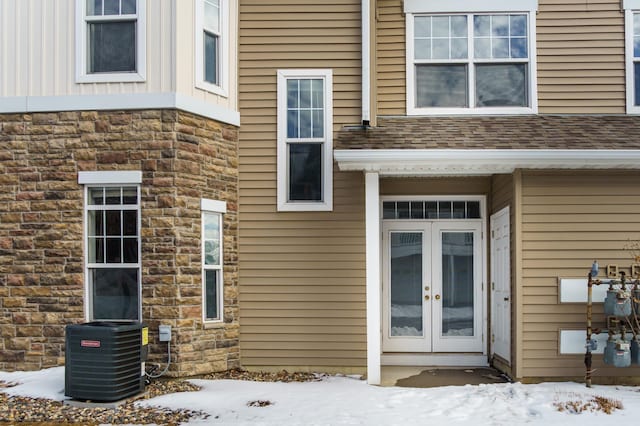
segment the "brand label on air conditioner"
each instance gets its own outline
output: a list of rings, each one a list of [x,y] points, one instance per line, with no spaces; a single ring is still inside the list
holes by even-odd
[[[100,341],[92,340],[81,340],[80,345],[82,346],[80,347],[98,348],[101,346],[101,342]]]

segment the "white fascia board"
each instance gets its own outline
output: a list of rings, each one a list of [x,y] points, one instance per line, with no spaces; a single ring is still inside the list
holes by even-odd
[[[341,171],[354,171],[375,172],[385,175],[485,175],[499,173],[511,173],[517,169],[640,169],[640,150],[494,150],[416,149],[366,150],[334,150],[334,158]]]
[[[483,1],[473,0],[450,0],[446,1],[436,0],[404,0],[404,13],[459,13],[482,12],[517,12],[525,11],[534,12],[538,10],[538,0],[487,0]]]
[[[623,0],[622,5],[624,10],[635,10],[640,9],[640,0]]]
[[[205,102],[190,96],[172,92],[162,92],[159,93],[119,94],[97,95],[33,96],[0,98],[0,113],[76,111],[99,110],[163,109],[174,108],[240,127],[240,115],[238,111],[231,110],[218,105]]]
[[[140,184],[142,181],[142,171],[82,171],[78,173],[78,184]]]

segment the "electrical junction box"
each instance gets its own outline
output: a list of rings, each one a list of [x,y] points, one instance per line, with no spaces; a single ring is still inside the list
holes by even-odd
[[[159,341],[162,342],[167,342],[171,341],[171,326],[169,325],[160,325],[159,328]]]

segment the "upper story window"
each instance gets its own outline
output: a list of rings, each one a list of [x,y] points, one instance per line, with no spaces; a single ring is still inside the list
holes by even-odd
[[[196,23],[195,27],[196,63],[196,87],[227,97],[227,69],[229,64],[228,51],[228,0],[196,0]]]
[[[625,40],[626,74],[626,84],[627,112],[635,114],[640,113],[640,0],[624,0],[623,5],[625,12]]]
[[[332,135],[333,131],[332,118],[332,70],[278,70],[278,154],[277,185],[278,211],[330,211],[332,207]]]
[[[417,13],[423,10],[431,11],[424,4],[408,0],[404,3],[407,16],[407,115],[438,114],[494,114],[533,113],[537,110],[535,71],[535,38],[534,25],[529,12],[492,11],[498,6],[503,8],[504,4],[488,5],[490,12],[474,13],[460,13],[463,8],[477,5],[463,0],[453,1],[450,6],[455,13],[443,13],[449,2],[430,8],[437,13]]]
[[[145,16],[146,4],[145,0],[76,0],[76,81],[80,83],[85,82],[126,82],[145,81],[145,37],[146,33]]]

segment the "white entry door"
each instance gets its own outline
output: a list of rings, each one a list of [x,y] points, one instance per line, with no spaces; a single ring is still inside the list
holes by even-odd
[[[386,222],[383,226],[383,352],[483,352],[482,263],[481,222],[453,221],[428,222],[424,221]]]
[[[510,218],[508,207],[490,217],[491,241],[491,287],[492,313],[491,317],[492,353],[501,357],[506,361],[510,362],[511,307],[510,274]]]

